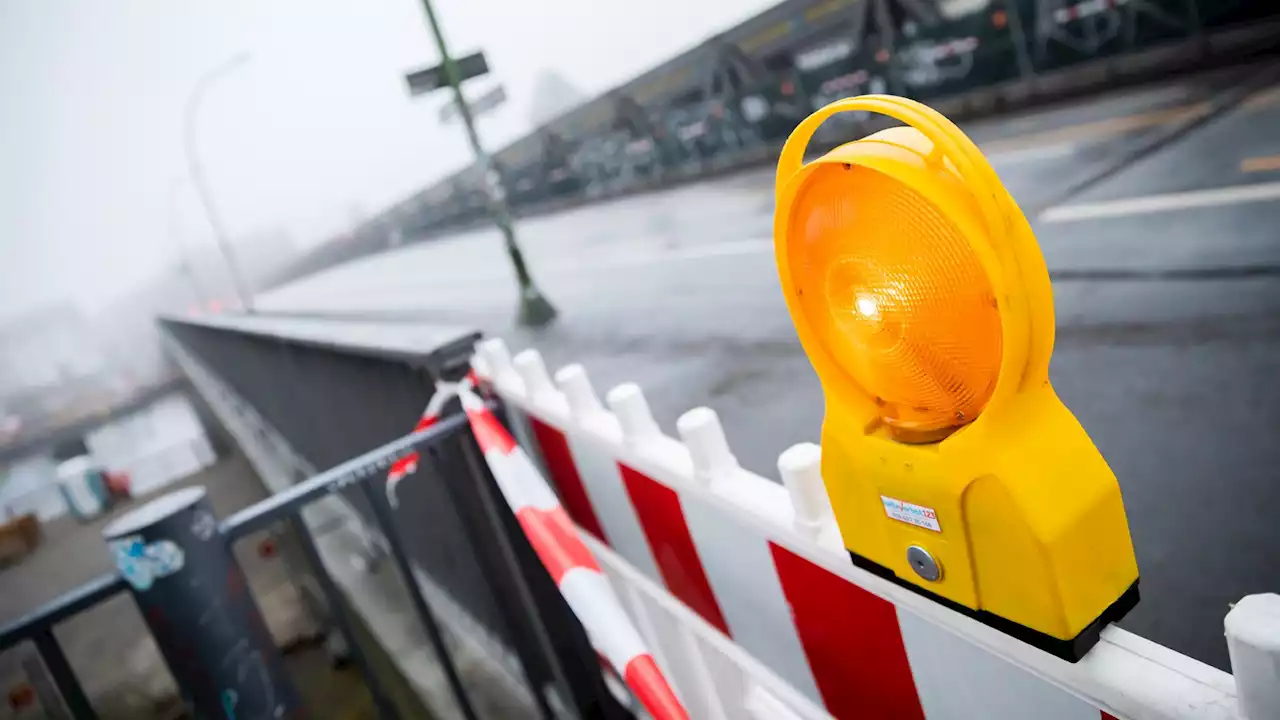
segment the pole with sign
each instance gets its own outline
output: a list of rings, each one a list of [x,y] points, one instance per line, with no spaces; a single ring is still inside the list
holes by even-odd
[[[510,214],[500,176],[494,168],[490,157],[483,148],[474,125],[474,117],[461,88],[462,80],[488,73],[487,63],[482,53],[477,52],[455,61],[451,56],[430,0],[423,0],[423,6],[441,57],[440,65],[411,73],[406,76],[411,95],[423,94],[447,85],[452,88],[455,102],[469,141],[484,177],[484,183],[494,221],[503,235],[505,245],[517,278],[520,293],[518,319],[521,325],[543,326],[552,322],[557,314],[553,305],[545,298],[532,279],[516,240]]]

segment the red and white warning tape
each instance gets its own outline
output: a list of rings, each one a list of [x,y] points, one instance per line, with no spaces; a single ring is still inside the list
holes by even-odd
[[[411,432],[416,434],[430,428],[438,419],[445,405],[452,399],[458,396],[461,383],[452,383],[438,380],[435,391]],[[390,504],[393,508],[398,506],[398,499],[396,489],[400,481],[417,471],[420,460],[419,452],[413,451],[392,464],[388,471],[385,490]],[[470,387],[475,385],[478,380],[473,370],[461,381]]]
[[[459,396],[480,448],[502,494],[532,546],[575,615],[583,625],[596,648],[622,678],[654,720],[688,720],[689,715],[675,695],[592,554],[580,537],[574,524],[540,471],[472,389],[474,378],[470,377],[459,383],[438,383],[436,391],[413,431],[418,432],[432,426],[447,401]],[[394,464],[388,475],[387,494],[394,507],[396,483],[416,470],[419,458],[415,452]]]

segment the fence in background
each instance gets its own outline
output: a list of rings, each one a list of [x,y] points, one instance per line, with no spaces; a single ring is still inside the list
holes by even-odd
[[[530,212],[651,188],[722,172],[772,158],[795,125],[814,110],[842,97],[887,92],[925,101],[951,118],[972,116],[1221,63],[1275,48],[1280,34],[1280,8],[1273,3],[1224,0],[787,0],[626,84],[571,110],[493,155],[511,206],[518,212]],[[295,265],[288,276],[298,277],[347,259],[380,250],[443,228],[484,220],[488,208],[487,181],[473,167],[445,179],[382,212],[345,237],[326,244]],[[818,145],[865,134],[865,118],[834,118],[815,139]]]

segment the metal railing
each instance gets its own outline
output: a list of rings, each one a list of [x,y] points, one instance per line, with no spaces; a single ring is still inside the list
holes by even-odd
[[[255,412],[280,436],[271,440],[309,467],[330,467],[218,522],[214,540],[227,548],[238,539],[284,522],[294,525],[309,572],[368,687],[380,718],[399,716],[360,642],[350,601],[326,567],[317,544],[318,531],[302,520],[303,509],[337,496],[354,508],[362,523],[376,535],[408,591],[409,604],[436,657],[461,717],[478,718],[478,698],[467,688],[438,616],[444,603],[463,609],[516,660],[539,717],[558,717],[553,705],[567,706],[572,715],[587,718],[618,718],[630,716],[605,684],[595,653],[500,499],[462,413],[452,413],[422,433],[402,436],[421,410],[436,379],[463,373],[476,333],[451,331],[396,344],[381,336],[362,345],[352,341],[351,327],[335,334],[343,341],[307,335],[309,324],[291,321],[288,334],[247,317],[242,325],[167,323],[166,330],[184,353],[188,349],[228,391],[227,403],[242,403],[241,397],[253,397]],[[149,597],[114,572],[101,577],[0,628],[0,651],[32,640],[72,718],[97,718],[94,707],[53,632],[56,626],[123,592],[133,592],[188,703],[194,694],[184,679],[183,667],[220,662],[217,657],[173,657],[148,610]],[[383,488],[389,466],[412,452],[421,456],[420,475],[400,488],[398,508],[391,508]]]
[[[303,508],[340,490],[355,488],[364,493],[374,511],[380,529],[389,540],[390,552],[406,581],[418,616],[452,683],[458,705],[469,719],[476,717],[444,643],[435,616],[415,583],[403,541],[394,526],[384,497],[372,488],[372,480],[384,474],[392,462],[415,450],[425,457],[434,457],[439,445],[460,435],[470,435],[464,417],[453,417],[424,432],[400,439],[350,460],[227,518],[216,527],[221,541],[227,545],[244,536],[286,520],[294,523]],[[43,660],[72,716],[79,719],[97,717],[53,632],[55,626],[127,590],[130,586],[118,573],[109,573],[0,628],[0,652],[30,639]],[[309,531],[298,533],[338,628],[347,639],[355,637],[345,602],[323,566]],[[358,643],[348,642],[355,662],[362,672],[382,718],[397,717]]]
[[[296,469],[332,467],[370,447],[379,446],[414,426],[434,390],[436,380],[457,378],[466,373],[477,333],[468,329],[388,322],[351,322],[258,314],[166,320],[163,328],[176,345],[195,359],[260,417],[267,444],[276,444]],[[400,483],[398,507],[392,513],[410,562],[446,602],[456,601],[483,632],[519,662],[532,699],[544,716],[552,716],[551,705],[558,701],[586,717],[616,717],[620,707],[604,683],[594,649],[502,501],[469,436],[439,445],[412,481]],[[367,527],[378,527],[387,508],[373,503],[367,493],[353,486],[338,493]]]

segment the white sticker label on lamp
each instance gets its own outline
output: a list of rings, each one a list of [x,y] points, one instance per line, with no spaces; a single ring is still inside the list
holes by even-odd
[[[937,532],[942,532],[938,521],[936,511],[931,508],[899,500],[882,495],[881,499],[887,516],[896,520]]]

